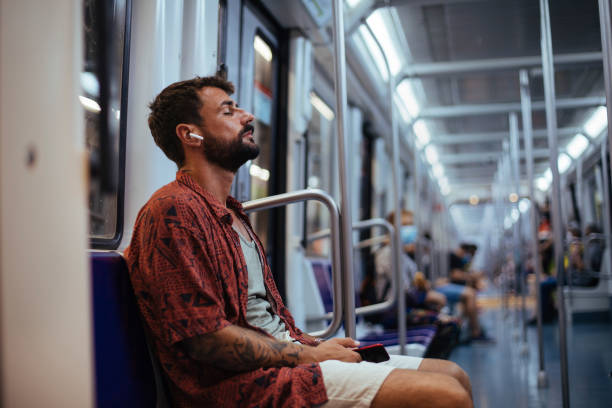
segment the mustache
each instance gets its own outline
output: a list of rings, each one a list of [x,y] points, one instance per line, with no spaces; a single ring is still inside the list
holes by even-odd
[[[238,136],[241,138],[242,136],[250,131],[253,133],[254,133],[254,128],[252,125],[248,124],[246,125],[245,125],[241,131],[240,131]]]

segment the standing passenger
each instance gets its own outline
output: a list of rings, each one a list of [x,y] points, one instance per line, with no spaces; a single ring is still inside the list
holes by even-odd
[[[325,341],[309,336],[297,328],[276,287],[262,246],[240,204],[229,193],[236,172],[241,165],[257,156],[259,150],[253,134],[253,115],[241,109],[229,96],[234,89],[232,84],[218,77],[195,78],[170,85],[159,94],[150,106],[149,125],[156,143],[179,168],[175,180],[157,191],[139,212],[131,242],[126,254],[131,279],[141,312],[152,336],[155,350],[170,389],[173,406],[186,407],[258,406],[262,407],[349,406],[373,406],[472,407],[469,378],[457,365],[444,361],[394,355],[389,364],[360,362],[360,356],[352,350],[359,343],[349,338],[337,338]]]

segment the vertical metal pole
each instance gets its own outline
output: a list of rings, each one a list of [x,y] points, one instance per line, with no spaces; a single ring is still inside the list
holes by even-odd
[[[549,149],[549,162],[553,177],[552,184],[552,214],[554,238],[554,248],[558,287],[557,294],[559,301],[559,331],[561,375],[563,408],[569,408],[570,404],[566,329],[566,315],[563,288],[563,283],[565,279],[564,263],[563,230],[560,205],[561,198],[560,193],[560,178],[557,164],[558,160],[557,125],[554,79],[553,55],[548,0],[540,0],[541,32],[541,47],[547,126]]]
[[[610,77],[612,74],[612,44],[611,9],[610,0],[599,0],[600,27],[601,31],[602,52],[603,56],[604,79],[607,105],[607,112],[608,122],[612,117],[612,81]],[[608,231],[604,231],[606,236],[606,242],[611,264],[612,266],[612,238],[610,235],[612,232],[612,227],[610,223],[609,207],[606,213],[607,221],[604,217],[604,230],[607,226]],[[608,148],[612,154],[612,128],[608,125],[607,132]],[[607,175],[609,181],[610,169],[610,164],[602,158],[602,169],[605,165],[605,170],[601,173]],[[606,194],[602,201],[609,206],[609,194]],[[604,191],[608,189],[608,183],[604,183]]]
[[[521,334],[516,330],[519,323],[518,315],[518,311],[516,307],[516,296],[518,291],[516,287],[516,273],[515,240],[516,236],[514,233],[517,227],[513,224],[512,229],[513,236],[511,240],[505,237],[506,251],[504,255],[506,261],[509,257],[513,260],[514,266],[507,281],[509,308],[511,305],[514,322],[513,339],[518,340]],[[502,153],[503,189],[502,198],[504,205],[505,220],[508,216],[512,221],[512,204],[509,197],[513,190],[512,184],[513,176],[513,156],[510,147],[509,141],[505,140],[502,144]],[[513,288],[512,298],[510,298],[510,288]],[[510,305],[510,300],[513,303]]]
[[[515,252],[516,265],[518,276],[519,289],[521,293],[521,301],[520,318],[522,337],[521,354],[528,354],[527,339],[526,314],[525,283],[525,279],[523,258],[521,216],[519,205],[520,191],[520,152],[519,139],[518,118],[517,113],[513,112],[509,116],[510,135],[511,143],[511,148],[513,159],[513,167],[515,186],[515,193],[517,196],[517,200],[513,207],[517,211],[519,215],[515,225],[515,243],[516,247]]]
[[[390,75],[389,80],[389,87],[391,94],[390,100],[391,106],[390,108],[392,120],[392,154],[393,176],[394,206],[396,209],[394,220],[396,248],[394,255],[396,258],[398,284],[396,286],[397,294],[398,340],[400,348],[400,355],[406,354],[406,312],[404,278],[403,258],[400,256],[403,249],[400,233],[401,227],[401,220],[400,183],[399,142],[398,127],[395,118],[396,118],[393,100],[394,80]],[[414,277],[410,275],[410,280]]]
[[[539,388],[544,388],[548,386],[548,381],[547,374],[545,370],[542,334],[542,316],[540,287],[542,268],[538,247],[537,227],[537,209],[534,196],[534,180],[533,137],[532,114],[531,101],[528,71],[524,69],[520,71],[520,81],[521,103],[524,141],[526,157],[528,188],[528,193],[531,206],[529,211],[530,215],[531,243],[536,280],[536,305],[537,335],[539,366],[538,378],[537,383]]]
[[[607,105],[607,117],[612,119],[612,82],[610,76],[612,73],[612,44],[611,11],[610,0],[599,0],[599,10],[600,22],[601,40],[603,60],[604,80]],[[612,149],[612,130],[609,125],[607,130],[608,140],[608,145],[609,149]]]
[[[581,155],[576,161],[576,198],[578,210],[582,226],[584,226],[585,222],[584,218],[583,209],[584,207],[582,194],[583,188],[583,159]]]
[[[404,280],[405,282],[402,253],[403,249],[400,235],[401,225],[400,173],[399,150],[400,148],[398,130],[394,106],[394,101],[395,79],[391,71],[385,51],[367,22],[364,23],[380,50],[388,72],[388,92],[390,116],[390,122],[392,129],[392,161],[394,204],[395,213],[394,222],[394,237],[395,243],[393,254],[395,265],[395,272],[397,303],[398,333],[398,340],[400,348],[400,354],[405,354],[406,338],[406,313]]]
[[[512,112],[509,116],[510,138],[509,149],[508,154],[509,172],[507,180],[511,181],[508,185],[508,192],[507,196],[510,215],[513,221],[512,234],[512,243],[511,248],[512,254],[512,258],[514,262],[513,276],[514,294],[514,300],[513,304],[515,328],[514,337],[517,341],[520,337],[520,333],[518,327],[520,323],[519,314],[519,310],[517,306],[517,300],[520,289],[519,283],[520,279],[519,273],[520,255],[518,229],[518,220],[514,220],[513,214],[518,208],[517,204],[510,201],[510,195],[513,193],[517,194],[518,178],[518,146],[515,146],[515,141],[518,141],[518,129],[512,129],[518,126],[517,121],[516,113]]]
[[[417,228],[417,234],[415,259],[418,270],[424,272],[423,257],[424,247],[422,244],[424,235],[422,230],[421,205],[420,195],[421,183],[421,164],[419,158],[419,152],[414,142],[413,145],[414,172],[415,188],[415,197],[414,220],[414,224]],[[431,274],[430,273],[429,279],[433,282]]]
[[[603,186],[601,190],[603,195],[602,199],[603,207],[602,209],[603,213],[603,224],[606,241],[609,256],[612,249],[612,229],[610,215],[610,203],[609,199],[610,195],[610,171],[609,173],[610,165],[608,162],[606,141],[604,141],[601,146],[601,178]],[[607,274],[607,271],[603,272]]]
[[[355,303],[353,264],[352,223],[349,188],[348,171],[348,153],[346,147],[346,139],[345,130],[348,129],[345,113],[347,109],[345,48],[343,18],[343,0],[333,0],[333,22],[332,26],[334,42],[334,61],[337,133],[339,177],[341,200],[341,217],[343,276],[343,284],[344,294],[343,298],[344,324],[346,337],[356,338]]]

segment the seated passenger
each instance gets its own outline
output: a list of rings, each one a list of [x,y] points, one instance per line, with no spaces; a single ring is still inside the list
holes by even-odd
[[[589,224],[585,229],[585,235],[586,241],[583,248],[581,241],[579,248],[572,251],[572,246],[571,244],[569,254],[572,280],[571,281],[572,286],[591,287],[597,286],[599,282],[598,275],[600,272],[604,248],[604,241],[596,237],[596,234],[601,234],[600,229],[594,224]],[[573,236],[579,237],[579,231],[573,230],[572,232]],[[577,246],[575,243],[573,246]]]
[[[464,244],[449,255],[449,264],[448,279],[439,279],[436,283],[436,290],[446,296],[447,300],[452,303],[461,302],[463,314],[467,317],[470,334],[469,341],[492,341],[492,339],[486,335],[480,324],[478,317],[478,312],[476,300],[476,290],[472,287],[467,285],[479,286],[478,282],[481,278],[481,274],[479,273],[473,275],[463,269],[470,259]]]
[[[556,273],[556,268],[554,258],[554,247],[553,236],[551,226],[548,220],[548,212],[542,212],[540,224],[538,228],[538,250],[541,262],[542,274],[539,288],[540,296],[540,305],[542,313],[542,322],[547,323],[553,322],[557,315],[555,301],[557,284]],[[533,325],[537,323],[535,312],[529,320],[528,324]]]
[[[441,293],[431,290],[430,286],[423,273],[417,270],[417,266],[414,260],[416,245],[417,231],[413,225],[413,215],[411,211],[402,210],[401,222],[402,228],[400,232],[403,248],[401,260],[402,264],[402,276],[405,296],[406,312],[406,325],[410,327],[433,324],[439,327],[427,352],[426,356],[447,359],[458,341],[460,329],[460,320],[438,312],[446,305],[446,298]],[[371,280],[365,279],[360,292],[363,304],[364,294],[374,292],[374,298],[369,300],[369,304],[382,302],[391,298],[392,276],[392,257],[390,241],[388,238],[381,247],[375,253],[375,273]],[[381,324],[387,329],[397,329],[397,308],[395,307],[379,314],[367,316],[366,320],[374,323]],[[393,224],[395,220],[395,213],[391,212],[387,218],[388,223]],[[375,290],[369,292],[365,285],[371,284]]]
[[[603,252],[603,245],[601,240],[597,239],[590,239],[587,243],[587,248],[588,253],[586,255],[579,227],[576,222],[569,222],[566,238],[567,251],[565,263],[566,269],[566,280],[571,286],[590,287],[596,286],[599,280],[597,274],[601,266],[601,259]],[[584,233],[594,234],[588,226]],[[584,258],[588,255],[588,261]],[[592,269],[593,265],[596,269]]]
[[[168,384],[173,407],[259,406],[264,407],[345,406],[349,404],[380,407],[406,404],[422,407],[472,407],[469,378],[457,365],[444,361],[396,356],[386,363],[360,362],[360,355],[352,350],[358,344],[351,338],[338,338],[322,341],[300,331],[279,295],[263,248],[239,202],[228,195],[236,172],[241,165],[257,156],[259,150],[254,138],[253,115],[239,108],[229,96],[234,89],[232,84],[219,77],[196,78],[170,85],[159,94],[150,106],[149,125],[155,142],[179,168],[175,180],[156,191],[138,214],[131,243],[125,253],[134,290]]]
[[[406,293],[406,307],[427,308],[438,311],[446,305],[446,299],[443,294],[430,289],[422,274],[417,275],[417,266],[413,259],[415,255],[415,243],[417,235],[416,227],[413,224],[413,212],[406,210],[402,210],[401,219],[402,229],[400,233],[403,246],[401,264],[402,262],[402,274],[403,283]],[[376,273],[375,282],[377,303],[389,298],[392,279],[392,259],[391,246],[387,238],[382,247],[375,251],[375,267]],[[394,225],[395,212],[391,212],[387,218],[388,222]],[[413,285],[410,280],[417,278]]]
[[[582,286],[586,283],[585,278],[588,279],[587,272],[586,273],[583,257],[583,250],[584,250],[579,227],[575,222],[569,222],[567,227],[566,242],[567,250],[565,262],[566,272],[566,278],[565,283],[569,282],[573,285]]]

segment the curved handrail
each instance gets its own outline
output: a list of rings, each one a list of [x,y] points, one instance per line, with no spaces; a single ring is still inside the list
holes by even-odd
[[[385,301],[371,305],[359,307],[355,309],[355,315],[367,315],[387,310],[393,307],[397,300],[397,286],[401,281],[401,272],[396,257],[392,256],[392,263],[393,273],[392,278],[391,297]],[[374,219],[364,220],[354,223],[352,227],[353,230],[359,230],[376,227],[382,227],[387,230],[389,235],[393,238],[394,232],[394,227],[387,221],[381,218],[372,218]],[[323,229],[307,237],[307,242],[312,242],[316,240],[329,237],[330,233],[330,229]],[[319,317],[308,319],[311,321],[317,321],[331,318],[331,312]],[[373,244],[378,243],[376,239],[387,236],[386,235],[372,238],[361,242],[370,242]],[[391,238],[392,252],[396,250],[396,241]],[[353,247],[359,247],[359,243]]]
[[[309,334],[318,337],[329,337],[335,334],[341,326],[343,314],[342,303],[343,298],[342,287],[342,281],[340,227],[340,213],[337,205],[330,195],[323,190],[315,189],[305,189],[257,199],[242,203],[243,208],[245,212],[251,212],[265,210],[288,205],[289,204],[312,200],[319,201],[327,207],[330,213],[330,218],[332,246],[331,256],[332,260],[333,296],[334,294],[333,310],[331,318],[332,321],[326,329],[314,332]]]

